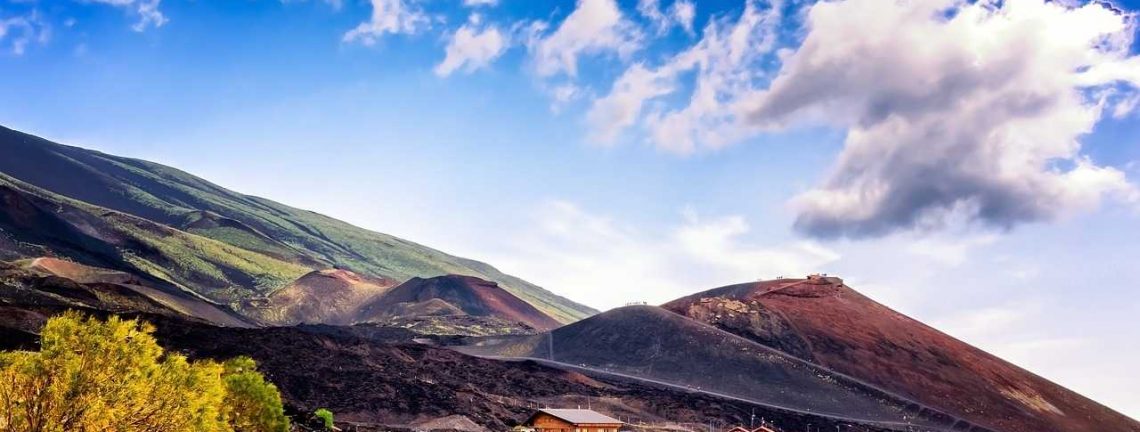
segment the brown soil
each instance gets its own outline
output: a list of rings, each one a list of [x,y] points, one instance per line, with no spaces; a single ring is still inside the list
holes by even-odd
[[[849,288],[839,278],[786,279],[728,286],[696,294],[665,304],[665,308],[865,381],[993,429],[1008,432],[1140,432],[1139,423],[1075,393],[881,305]]]
[[[447,275],[426,279],[414,278],[396,287],[377,300],[361,308],[361,321],[386,320],[399,315],[399,309],[415,309],[413,305],[440,300],[461,310],[464,314],[476,317],[493,317],[509,322],[521,323],[534,329],[547,330],[559,327],[559,323],[533,306],[508,292],[493,282],[469,276]]]
[[[329,269],[310,272],[304,275],[288,286],[272,293],[264,304],[250,305],[244,308],[249,314],[268,324],[279,325],[291,325],[303,323],[322,323],[342,325],[351,324],[358,321],[359,309],[361,305],[373,301],[381,296],[397,283],[393,280],[367,277],[344,269]]]
[[[768,404],[806,411],[879,422],[905,422],[910,419],[917,423],[948,428],[952,420],[860,383],[732,334],[653,306],[632,306],[613,310],[558,329],[546,334],[527,337],[473,339],[475,346],[461,347],[464,351],[486,355],[540,358],[648,379],[739,397]]]

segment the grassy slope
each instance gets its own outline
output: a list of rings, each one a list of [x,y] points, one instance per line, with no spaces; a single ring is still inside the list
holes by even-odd
[[[79,148],[61,145],[36,137],[0,127],[0,151],[11,157],[0,158],[0,172],[62,195],[178,228],[187,228],[197,211],[207,211],[239,222],[294,249],[296,256],[285,261],[304,263],[315,260],[365,274],[402,280],[451,274],[471,275],[498,282],[505,289],[562,322],[570,322],[597,313],[593,309],[580,305],[520,279],[502,273],[487,264],[450,255],[431,248],[388,235],[371,231],[313,212],[294,208],[265,199],[236,193],[174,168],[146,161],[119,157]],[[264,248],[280,249],[275,245],[249,245],[250,236],[234,237],[232,230],[205,229],[194,232],[234,245],[258,250]]]
[[[308,267],[242,249],[223,242],[181,231],[144,219],[95,206],[50,192],[0,174],[0,196],[4,201],[0,213],[0,230],[10,239],[18,243],[41,246],[48,252],[70,258],[89,265],[100,266],[149,276],[171,288],[194,293],[218,302],[229,303],[265,294],[283,286],[313,269]]]

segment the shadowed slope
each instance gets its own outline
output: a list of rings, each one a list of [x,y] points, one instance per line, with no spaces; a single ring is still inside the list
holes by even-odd
[[[132,313],[139,312],[177,317],[227,326],[250,327],[252,323],[222,306],[216,305],[195,297],[168,292],[155,287],[148,282],[128,274],[107,269],[96,268],[53,258],[40,258],[18,263],[0,263],[0,304],[17,307],[21,305],[54,306],[64,308],[88,308],[117,313]],[[9,309],[0,310],[0,321],[10,320],[21,315]]]
[[[415,426],[452,416],[463,416],[493,431],[505,431],[527,418],[537,406],[587,406],[610,415],[647,422],[684,422],[685,430],[702,430],[712,420],[727,424],[748,424],[750,413],[779,425],[781,430],[800,431],[811,425],[825,431],[841,426],[845,432],[902,432],[897,427],[892,429],[840,422],[807,414],[786,411],[609,376],[596,376],[548,367],[529,361],[498,361],[467,356],[451,350],[412,341],[416,334],[398,329],[365,326],[343,327],[321,325],[248,329],[220,328],[171,317],[144,314],[140,317],[156,325],[158,342],[169,350],[197,358],[227,359],[244,354],[257,360],[260,369],[277,386],[290,414],[301,420],[318,408],[327,408],[336,413],[338,420],[355,423],[345,430],[383,431],[414,430]],[[15,308],[0,302],[0,349],[36,349],[38,331],[46,319],[62,309],[50,306]],[[102,317],[99,311],[88,311]]]
[[[462,349],[476,354],[515,357],[551,358],[551,347],[555,361],[685,386],[788,408],[866,421],[905,422],[908,417],[917,424],[928,424],[948,428],[953,421],[908,402],[826,370],[762,346],[745,339],[653,306],[632,306],[609,311],[553,331],[553,338],[548,334],[526,337],[484,339]]]
[[[666,304],[665,308],[898,393],[981,425],[1007,432],[1140,432],[1140,424],[1097,403],[883,306],[849,288],[838,278],[786,279],[728,286],[692,295]]]

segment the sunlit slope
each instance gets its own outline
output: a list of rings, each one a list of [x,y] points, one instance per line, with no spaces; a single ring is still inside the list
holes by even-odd
[[[299,263],[286,261],[233,246],[223,242],[185,232],[141,218],[95,206],[55,194],[0,174],[0,242],[0,258],[8,260],[46,256],[60,256],[88,265],[131,273],[166,291],[197,295],[217,303],[233,304],[250,298],[262,296],[288,284],[312,269]]]
[[[562,322],[570,322],[597,312],[520,279],[504,274],[487,264],[453,256],[413,242],[368,230],[313,212],[294,208],[262,198],[236,193],[174,168],[142,160],[126,158],[59,144],[5,128],[0,128],[0,173],[66,197],[132,215],[212,239],[279,260],[312,268],[336,266],[374,277],[399,280],[454,274],[470,275],[497,282],[505,289]]]

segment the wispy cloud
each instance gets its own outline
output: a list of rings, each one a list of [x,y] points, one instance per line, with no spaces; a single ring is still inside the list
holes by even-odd
[[[615,0],[579,0],[574,10],[557,27],[553,32],[546,32],[550,25],[544,22],[535,23],[531,28],[531,34],[527,43],[533,54],[534,67],[537,74],[544,77],[562,73],[571,76],[577,75],[579,57],[586,54],[615,53],[623,57],[641,48],[640,32],[634,23],[626,19]]]
[[[639,13],[651,22],[657,34],[662,35],[675,26],[679,27],[688,33],[692,34],[696,10],[696,6],[693,2],[685,0],[676,0],[667,10],[663,10],[659,0],[638,0],[637,9]]]
[[[498,0],[463,0],[463,5],[470,7],[491,6],[495,6],[498,4]]]
[[[426,28],[430,23],[429,17],[409,0],[370,0],[372,10],[369,19],[343,35],[343,42],[358,42],[368,46],[376,44],[380,39],[389,34],[414,34]]]
[[[820,267],[839,258],[837,253],[812,242],[794,242],[762,246],[748,241],[752,229],[742,216],[734,215],[706,218],[689,211],[679,212],[676,223],[659,231],[650,231],[632,226],[610,216],[589,211],[568,201],[550,201],[540,206],[533,215],[534,224],[513,235],[508,253],[494,260],[501,268],[533,280],[541,280],[546,287],[579,299],[588,299],[591,305],[604,308],[619,306],[630,301],[662,302],[718,284],[730,284],[783,275],[798,275],[818,271]]]
[[[446,49],[445,58],[438,64],[434,70],[437,76],[445,77],[457,70],[470,72],[486,66],[503,54],[508,44],[507,38],[494,26],[481,27],[481,17],[477,14],[473,14],[468,21],[452,35]]]
[[[91,3],[104,4],[121,8],[129,11],[138,16],[138,21],[132,25],[132,29],[138,32],[142,32],[150,28],[156,28],[161,27],[169,21],[160,10],[161,0],[79,0],[86,3]]]
[[[0,47],[6,47],[9,52],[15,55],[20,55],[24,54],[28,46],[33,43],[46,44],[51,37],[51,28],[40,16],[38,12],[33,11],[23,15],[6,17],[0,16]]]
[[[765,8],[750,0],[735,22],[727,17],[709,22],[700,40],[693,46],[675,55],[659,66],[651,67],[638,63],[630,66],[611,88],[610,93],[595,100],[586,117],[592,128],[591,139],[605,143],[614,143],[623,131],[640,124],[649,141],[658,148],[668,152],[684,155],[703,149],[717,148],[737,142],[745,134],[733,108],[739,97],[749,94],[765,71],[756,63],[774,52],[776,31],[782,20],[780,4]],[[648,103],[658,98],[673,94],[683,88],[678,81],[680,76],[695,71],[692,93],[687,103],[679,107],[662,106],[652,110],[648,109]]]

